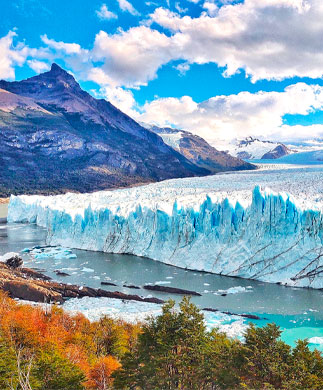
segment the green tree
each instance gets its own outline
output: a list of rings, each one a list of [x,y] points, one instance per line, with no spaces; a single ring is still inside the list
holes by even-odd
[[[207,357],[207,352],[210,347],[211,339],[206,331],[203,316],[197,308],[188,298],[184,298],[180,305],[180,310],[175,310],[175,301],[170,301],[164,305],[162,315],[156,318],[150,318],[147,324],[143,326],[143,331],[138,340],[137,349],[131,353],[126,354],[122,361],[123,368],[116,373],[115,388],[120,389],[169,390],[181,389],[200,390],[209,388],[207,382],[209,378],[205,371]]]
[[[41,389],[60,390],[83,390],[85,378],[84,375],[78,367],[70,362],[69,360],[63,357],[54,349],[52,350],[42,351],[38,358],[32,373],[35,378],[41,383]]]
[[[289,374],[288,378],[283,385],[283,389],[290,390],[301,390],[305,389],[310,390],[319,390],[323,389],[323,359],[321,353],[316,350],[310,352],[307,340],[298,340],[297,344],[292,353],[292,361],[289,370]]]
[[[0,334],[0,389],[9,389],[9,383],[17,384],[16,360],[15,356],[14,351],[6,341]]]
[[[264,327],[258,328],[251,324],[246,332],[244,345],[246,361],[244,366],[247,383],[252,389],[281,389],[284,382],[288,376],[289,370],[291,363],[291,347],[289,346],[280,339],[281,331],[277,325],[273,324],[269,324]]]

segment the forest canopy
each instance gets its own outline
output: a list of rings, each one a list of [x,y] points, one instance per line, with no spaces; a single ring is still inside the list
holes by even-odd
[[[282,341],[280,328],[273,323],[259,329],[250,323],[243,342],[228,337],[216,329],[208,331],[205,325],[203,313],[185,297],[177,309],[173,300],[166,303],[160,316],[148,318],[143,324],[130,324],[123,321],[104,317],[95,322],[91,322],[82,315],[70,315],[57,306],[36,307],[19,303],[9,298],[5,293],[0,293],[0,390],[7,390],[144,390],[197,390],[248,389],[321,390],[323,386],[323,358],[318,350],[310,351],[307,340],[298,342],[294,349]]]

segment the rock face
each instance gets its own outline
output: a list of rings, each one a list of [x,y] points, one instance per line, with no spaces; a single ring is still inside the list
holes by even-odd
[[[244,161],[225,152],[217,150],[202,138],[187,131],[169,128],[162,128],[155,126],[147,126],[149,129],[162,137],[164,142],[182,154],[186,158],[199,167],[204,168],[213,173],[224,171],[246,170],[251,169],[255,169],[255,166]]]
[[[288,149],[285,145],[281,144],[282,145],[279,145],[275,148],[262,156],[262,159],[276,159],[287,155],[290,153],[290,149]]]
[[[138,183],[158,181],[170,178],[206,175],[211,172],[194,164],[179,153],[164,143],[162,138],[144,128],[104,99],[95,99],[82,89],[72,76],[54,63],[50,71],[19,82],[0,81],[0,196],[6,196],[12,193],[61,193],[70,190],[84,192],[132,185]]]

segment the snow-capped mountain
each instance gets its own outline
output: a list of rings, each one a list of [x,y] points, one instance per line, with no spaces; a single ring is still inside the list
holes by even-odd
[[[222,171],[235,170],[243,170],[253,168],[250,164],[236,157],[232,156],[226,152],[220,151],[210,145],[207,141],[200,137],[187,131],[167,127],[163,128],[151,125],[143,124],[143,126],[162,137],[163,141],[181,154],[186,158],[196,165],[202,168],[205,168],[214,173]]]
[[[261,140],[250,136],[242,140],[235,140],[228,145],[228,149],[229,153],[236,157],[243,159],[276,159],[284,156],[289,154],[293,152],[292,150],[282,143]]]
[[[50,71],[19,82],[0,81],[0,194],[40,192],[45,193],[65,192],[66,190],[89,191],[107,188],[125,186],[140,182],[158,181],[170,178],[210,174],[209,170],[197,166],[163,142],[162,138],[144,128],[104,99],[95,99],[81,88],[72,75],[68,73],[57,65],[53,64]]]

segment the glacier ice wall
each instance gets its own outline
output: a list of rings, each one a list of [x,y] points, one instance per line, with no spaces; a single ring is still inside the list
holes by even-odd
[[[180,267],[225,275],[254,279],[269,282],[277,282],[302,287],[323,288],[323,219],[321,209],[308,209],[297,206],[295,201],[288,194],[261,190],[258,185],[250,193],[249,202],[230,201],[227,197],[214,199],[206,195],[199,205],[180,205],[176,200],[171,202],[171,207],[160,207],[153,202],[134,202],[132,208],[124,210],[121,199],[118,207],[107,200],[105,207],[95,207],[89,202],[80,201],[82,195],[69,194],[55,197],[21,196],[10,198],[8,222],[33,222],[48,229],[48,244],[113,253],[124,253],[142,256]],[[56,204],[64,205],[64,198],[67,203],[72,199],[76,205],[72,211]],[[114,198],[118,199],[118,191],[110,191]],[[127,194],[136,194],[141,189],[131,190]],[[100,192],[88,196],[96,197],[100,197]]]

